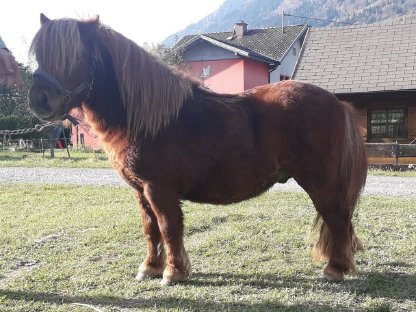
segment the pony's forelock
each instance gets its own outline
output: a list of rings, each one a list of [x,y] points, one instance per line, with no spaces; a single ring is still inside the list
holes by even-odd
[[[86,51],[81,39],[80,33],[77,20],[73,19],[61,19],[44,23],[41,28],[35,36],[30,47],[29,53],[32,58],[35,57],[37,62],[43,66],[43,70],[47,71],[52,74],[57,78],[63,80],[76,69],[80,58],[84,56]]]

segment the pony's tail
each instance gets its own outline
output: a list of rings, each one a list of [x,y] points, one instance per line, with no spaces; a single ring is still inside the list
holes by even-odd
[[[341,204],[346,211],[343,213],[348,215],[350,222],[352,218],[361,192],[365,184],[367,173],[367,157],[364,145],[356,119],[355,112],[351,106],[347,103],[341,102],[342,107],[344,114],[344,138],[342,143],[341,158],[339,166],[338,184],[345,202]],[[315,232],[320,224],[319,238],[313,249],[312,254],[313,258],[318,261],[323,261],[328,259],[331,253],[331,232],[326,222],[322,220],[322,216],[318,213],[312,228],[311,234]],[[353,254],[364,249],[361,241],[355,234],[352,223],[349,223],[349,230],[351,249],[347,251],[347,259],[343,259],[345,272],[355,272],[355,266]]]
[[[357,121],[356,113],[350,104],[341,101],[341,103],[344,113],[345,123],[344,136],[344,140],[340,168],[339,183],[342,190],[346,191],[346,199],[351,218],[352,218],[359,196],[365,185],[367,174],[367,157],[364,143],[360,131]]]

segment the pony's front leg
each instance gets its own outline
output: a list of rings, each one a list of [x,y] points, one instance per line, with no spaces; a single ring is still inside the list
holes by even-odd
[[[162,188],[152,186],[145,189],[145,195],[149,202],[153,211],[157,218],[159,227],[164,243],[166,254],[166,266],[163,273],[163,279],[161,282],[162,285],[170,285],[184,281],[191,276],[191,264],[184,247],[183,238],[184,227],[183,224],[183,215],[177,195],[163,188]]]
[[[145,237],[147,241],[147,254],[146,258],[139,268],[139,270],[136,279],[141,280],[149,278],[158,277],[162,276],[165,266],[165,255],[162,238],[157,220],[157,218],[153,212],[148,201],[145,197],[142,190],[138,190],[135,194],[140,207]]]

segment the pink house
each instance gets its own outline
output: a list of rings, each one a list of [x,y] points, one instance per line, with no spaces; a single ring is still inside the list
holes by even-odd
[[[78,148],[99,148],[100,146],[98,138],[96,134],[92,130],[89,125],[84,122],[82,114],[79,110],[74,110],[70,113],[79,120],[79,124],[72,127],[72,137],[71,135],[73,147]]]
[[[175,45],[176,49],[182,53],[183,60],[193,76],[200,80],[203,85],[217,92],[230,93],[238,93],[256,86],[291,78],[308,26],[300,25],[259,29],[248,29],[246,23],[240,22],[235,24],[234,31],[185,36]]]
[[[244,90],[260,85],[269,83],[269,72],[266,64],[247,59],[239,59],[229,60],[225,59],[215,61],[211,60],[195,62],[187,62],[190,66],[193,75],[199,78],[204,86],[221,93],[238,93]],[[227,77],[233,77],[224,84],[224,80]]]

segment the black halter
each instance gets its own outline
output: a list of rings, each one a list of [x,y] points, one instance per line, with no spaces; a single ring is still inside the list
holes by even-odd
[[[86,90],[88,90],[88,97],[92,89],[94,78],[93,72],[91,70],[91,81],[85,81],[81,83],[72,90],[68,90],[64,88],[60,82],[53,76],[46,72],[37,70],[33,73],[33,77],[40,77],[44,79],[53,85],[57,89],[61,96],[64,107],[65,112],[69,110],[72,99],[80,94]],[[67,119],[75,125],[79,124],[78,123],[77,119],[67,113],[61,116],[61,120],[65,120]]]

